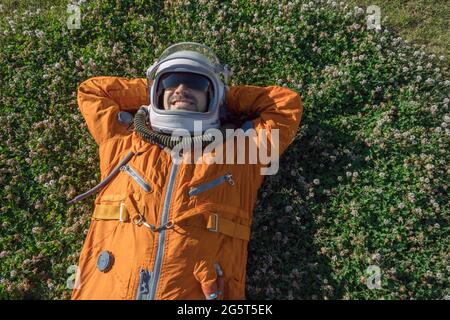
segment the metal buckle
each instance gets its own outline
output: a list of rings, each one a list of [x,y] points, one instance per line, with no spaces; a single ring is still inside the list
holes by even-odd
[[[218,228],[219,220],[218,214],[211,214],[211,216],[214,216],[215,220],[214,224],[214,228],[208,228],[209,231],[214,232],[218,232]]]
[[[174,224],[173,221],[169,221],[164,225],[164,229],[170,229],[174,228]]]
[[[134,224],[139,226],[143,224],[144,217],[140,214],[137,215],[132,218],[133,225]]]

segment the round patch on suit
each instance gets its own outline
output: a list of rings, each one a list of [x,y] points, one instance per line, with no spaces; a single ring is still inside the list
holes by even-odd
[[[123,111],[122,111],[118,113],[117,118],[118,122],[123,125],[129,125],[134,121],[133,116],[131,113]]]
[[[110,252],[106,251],[102,251],[98,256],[97,265],[98,270],[102,272],[108,272],[111,268],[113,264],[114,260],[114,258]]]

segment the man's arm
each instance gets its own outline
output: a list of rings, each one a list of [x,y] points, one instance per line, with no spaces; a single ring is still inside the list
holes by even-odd
[[[145,78],[128,79],[121,77],[93,77],[80,84],[78,88],[78,105],[90,132],[95,141],[99,145],[108,139],[118,135],[124,135],[129,134],[126,127],[117,122],[117,114],[121,111],[126,111],[134,113],[138,110],[140,106],[148,104],[148,93]]]
[[[248,113],[252,119],[250,124],[256,131],[259,136],[261,129],[265,129],[269,138],[271,130],[275,129],[279,129],[279,155],[282,154],[292,141],[299,127],[303,111],[303,105],[301,97],[295,92],[287,88],[276,86],[261,87],[255,86],[246,85],[231,87],[227,94],[227,107],[230,112],[237,113]]]

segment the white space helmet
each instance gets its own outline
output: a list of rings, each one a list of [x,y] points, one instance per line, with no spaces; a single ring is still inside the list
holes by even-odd
[[[229,71],[226,65],[222,66],[219,60],[210,47],[194,42],[182,42],[173,45],[166,49],[159,58],[147,71],[147,83],[150,96],[149,114],[150,120],[150,124],[153,130],[169,134],[178,129],[185,129],[194,135],[194,121],[202,121],[202,131],[212,128],[219,128],[220,124],[220,111],[221,107],[225,102],[229,75]],[[174,75],[188,77],[192,75],[192,85],[196,86],[194,79],[203,80],[207,79],[209,83],[208,90],[208,104],[205,112],[182,110],[164,110],[162,95],[164,94],[164,80],[170,75]]]

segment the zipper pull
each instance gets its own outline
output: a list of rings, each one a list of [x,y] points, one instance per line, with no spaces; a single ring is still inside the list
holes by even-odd
[[[140,275],[141,275],[140,287],[140,291],[142,294],[146,294],[149,292],[149,288],[150,274],[147,270],[142,270]]]
[[[226,181],[231,185],[234,185],[235,183],[232,177],[232,174],[230,173],[226,173],[225,177],[224,175]]]

